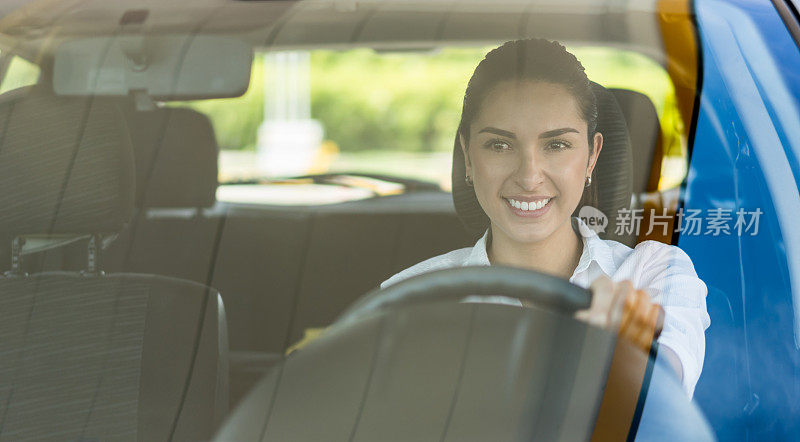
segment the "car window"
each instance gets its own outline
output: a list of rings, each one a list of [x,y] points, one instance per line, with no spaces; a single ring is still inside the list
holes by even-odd
[[[33,85],[38,81],[40,70],[38,66],[18,56],[14,56],[11,60],[5,75],[0,83],[0,93],[4,93],[11,90],[21,87]]]
[[[220,149],[220,200],[285,204],[318,204],[368,198],[372,196],[399,193],[395,186],[375,192],[368,187],[364,188],[335,189],[301,181],[281,181],[279,190],[259,180],[319,174],[369,174],[429,182],[448,192],[451,186],[452,147],[465,87],[472,70],[490,47],[464,48],[447,47],[432,51],[379,52],[367,48],[344,51],[318,50],[300,52],[262,53],[256,56],[247,93],[237,98],[172,104],[194,108],[210,117]],[[662,165],[659,188],[675,188],[684,178],[686,171],[686,149],[685,130],[676,105],[674,87],[665,69],[652,59],[634,52],[604,47],[576,47],[571,49],[586,68],[589,78],[607,87],[643,93],[655,107],[662,134]],[[239,183],[235,189],[225,183]]]

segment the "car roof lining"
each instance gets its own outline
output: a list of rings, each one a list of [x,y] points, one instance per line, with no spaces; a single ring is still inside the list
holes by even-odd
[[[4,7],[0,10],[0,47],[38,64],[50,58],[60,43],[73,38],[121,33],[161,34],[173,33],[223,34],[237,37],[249,42],[258,50],[325,48],[338,49],[369,47],[381,50],[427,50],[449,46],[481,46],[524,37],[542,37],[582,45],[614,46],[642,53],[663,65],[666,58],[657,16],[662,5],[655,0],[517,0],[494,1],[482,0],[354,1],[332,0],[270,1],[194,0],[191,8],[171,2],[149,1],[127,4],[102,0],[50,0],[30,3],[16,9]],[[139,26],[120,25],[120,17],[132,9],[147,9],[147,19]]]

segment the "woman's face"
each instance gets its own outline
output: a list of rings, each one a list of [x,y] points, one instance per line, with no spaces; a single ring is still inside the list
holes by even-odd
[[[587,123],[581,116],[577,101],[563,86],[546,82],[525,81],[519,82],[509,81],[500,83],[490,90],[470,126],[469,143],[465,150],[466,172],[473,180],[477,199],[491,221],[494,234],[503,234],[513,241],[531,243],[542,241],[569,223],[571,215],[581,199],[587,178],[591,173],[602,145],[602,137],[599,133],[594,136],[594,151],[590,156],[587,138]],[[463,137],[460,144],[465,148]]]

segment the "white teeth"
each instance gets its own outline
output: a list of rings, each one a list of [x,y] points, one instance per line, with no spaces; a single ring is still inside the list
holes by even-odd
[[[514,207],[521,210],[532,211],[538,210],[544,207],[550,200],[550,198],[533,202],[522,202],[512,199],[508,198],[507,201]]]

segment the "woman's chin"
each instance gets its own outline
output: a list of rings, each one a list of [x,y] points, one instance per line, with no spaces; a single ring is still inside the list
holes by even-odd
[[[516,217],[510,219],[506,219],[503,226],[499,226],[507,238],[515,243],[522,244],[534,244],[542,242],[553,236],[557,229],[559,223],[554,222],[554,218],[555,210],[546,216],[533,220],[522,220]]]
[[[511,226],[507,229],[503,229],[508,239],[518,244],[534,244],[539,243],[547,239],[552,233],[549,229],[545,229],[539,226],[526,225],[528,226]]]

